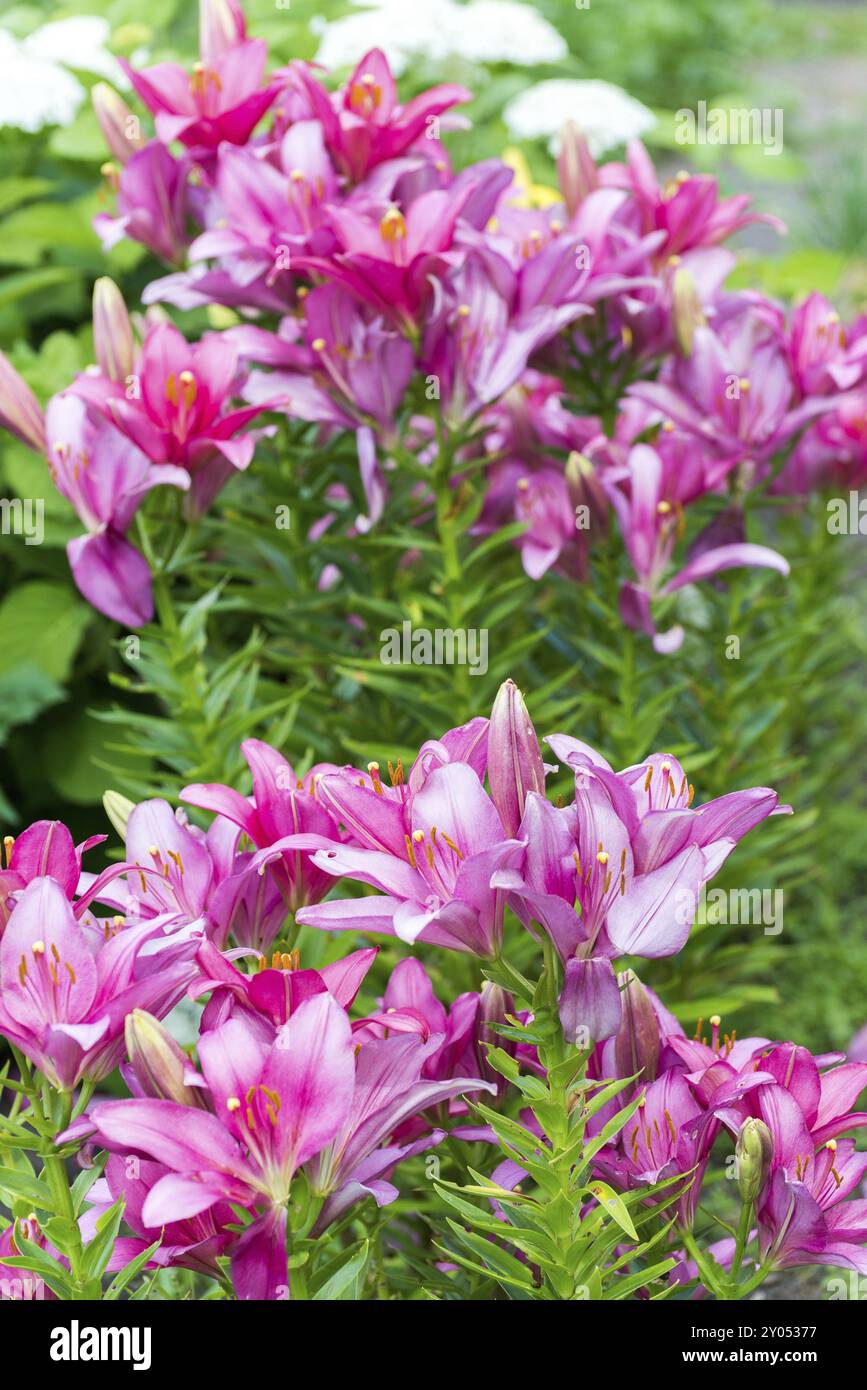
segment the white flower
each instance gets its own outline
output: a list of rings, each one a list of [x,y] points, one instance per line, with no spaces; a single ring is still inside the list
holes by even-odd
[[[456,54],[475,63],[507,62],[523,65],[535,65],[560,61],[569,51],[561,35],[529,5],[513,0],[474,0],[467,6],[447,0],[377,0],[355,0],[365,6],[364,11],[321,26],[322,38],[316,60],[329,68],[354,66],[361,54],[374,46],[383,49],[396,75],[403,73],[413,56],[422,55],[430,61],[444,61]]]
[[[574,121],[587,139],[592,153],[597,156],[651,130],[657,124],[653,113],[618,87],[603,81],[554,79],[541,82],[523,92],[506,106],[503,117],[512,135],[521,139],[550,138],[549,144],[553,153],[557,153],[561,131],[568,120]]]
[[[130,86],[114,56],[106,48],[111,28],[106,20],[97,16],[76,16],[50,23],[33,32],[23,43],[26,52],[37,58],[60,64],[64,66],[98,74],[118,86]]]
[[[69,125],[85,98],[87,92],[68,68],[96,73],[121,86],[129,85],[116,61],[104,46],[110,33],[107,20],[94,16],[79,16],[44,25],[21,42],[0,28],[0,126],[13,126],[31,133],[47,125]]]

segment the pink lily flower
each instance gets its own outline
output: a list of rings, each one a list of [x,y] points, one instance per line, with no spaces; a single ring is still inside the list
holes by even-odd
[[[119,1198],[124,1198],[124,1221],[134,1232],[134,1236],[121,1236],[115,1242],[107,1267],[109,1273],[118,1271],[161,1238],[161,1243],[144,1267],[148,1269],[169,1268],[185,1268],[212,1278],[219,1277],[218,1258],[228,1253],[238,1239],[237,1233],[229,1229],[236,1221],[236,1215],[228,1203],[217,1203],[206,1211],[156,1228],[144,1224],[143,1208],[152,1189],[163,1179],[170,1176],[170,1170],[163,1165],[139,1157],[134,1168],[121,1155],[109,1154],[103,1176],[89,1189],[88,1200],[93,1203],[82,1218],[82,1235],[91,1240],[98,1230],[98,1221]]]
[[[799,401],[784,340],[780,316],[773,306],[734,298],[716,314],[717,329],[702,325],[694,329],[691,356],[670,362],[659,382],[639,382],[627,389],[627,394],[647,403],[731,466],[748,463],[764,470],[774,454],[816,415],[830,410],[832,403],[823,397]]]
[[[372,49],[363,56],[343,89],[333,97],[315,78],[308,64],[295,63],[290,70],[293,79],[309,104],[310,115],[321,124],[327,146],[337,165],[350,181],[357,183],[376,165],[396,159],[415,147],[424,156],[431,142],[425,139],[432,123],[453,106],[471,100],[471,93],[456,85],[442,85],[423,92],[405,106],[398,105],[395,81],[386,58],[380,49]]]
[[[523,854],[523,843],[506,835],[498,812],[470,765],[452,761],[430,772],[421,789],[401,805],[381,799],[380,806],[369,806],[364,838],[379,840],[379,848],[355,848],[351,845],[323,844],[301,836],[301,844],[316,850],[311,859],[318,868],[337,877],[346,877],[377,887],[384,897],[333,901],[305,909],[297,915],[298,922],[328,930],[363,930],[390,933],[411,944],[417,939],[484,956],[497,955],[503,930],[504,896],[495,884],[496,875]]]
[[[709,176],[680,174],[663,185],[659,184],[654,166],[642,143],[636,140],[629,143],[626,165],[608,164],[603,171],[604,183],[628,190],[630,197],[630,206],[635,208],[643,234],[662,231],[666,234],[657,254],[662,261],[674,255],[681,256],[700,247],[714,246],[749,223],[765,223],[782,233],[786,227],[774,216],[747,212],[750,200],[745,194],[720,200],[717,180]]]
[[[43,1300],[56,1301],[58,1296],[32,1271],[5,1264],[4,1256],[17,1258],[21,1253],[15,1240],[16,1228],[25,1239],[30,1241],[62,1263],[67,1263],[41,1230],[35,1215],[14,1222],[0,1233],[0,1301],[24,1301]]]
[[[856,1153],[853,1140],[831,1141],[816,1153],[808,1165],[795,1167],[795,1172],[780,1167],[775,1171],[766,1197],[758,1212],[761,1257],[777,1268],[811,1264],[838,1266],[867,1274],[867,1254],[863,1248],[867,1236],[867,1202],[862,1198],[846,1202],[845,1198],[860,1184],[867,1169],[867,1153]]]
[[[322,777],[333,770],[330,765],[317,765],[307,775],[306,784],[277,750],[256,739],[248,739],[240,745],[253,777],[253,796],[248,798],[229,787],[219,784],[192,784],[182,790],[181,799],[191,805],[213,812],[239,828],[259,851],[268,851],[267,855],[254,855],[247,863],[250,872],[264,873],[268,863],[282,894],[286,910],[297,914],[298,909],[323,898],[330,887],[329,875],[313,862],[312,857],[296,848],[288,847],[281,853],[281,843],[289,837],[312,835],[328,841],[340,839],[337,823],[321,792]],[[248,936],[241,944],[257,944]]]
[[[67,555],[76,585],[94,608],[126,626],[139,627],[151,619],[153,611],[150,574],[146,560],[124,536],[140,503],[153,487],[165,485],[186,489],[191,485],[187,471],[172,464],[154,465],[147,456],[108,421],[92,417],[80,395],[67,392],[51,398],[46,413],[49,467],[57,489],[72,503],[88,534],[67,543]]]
[[[337,180],[323,142],[322,129],[313,121],[295,122],[269,158],[257,149],[225,146],[220,150],[212,192],[206,210],[207,229],[193,241],[189,251],[192,263],[214,258],[238,288],[229,299],[221,294],[219,281],[214,287],[222,302],[243,303],[252,307],[273,308],[274,298],[288,306],[293,302],[295,254],[328,254],[336,244],[327,220],[328,204],[337,198]],[[192,288],[201,294],[208,286],[208,277],[198,276],[194,267]]]
[[[680,625],[659,634],[651,615],[651,602],[733,567],[765,567],[787,575],[790,567],[784,557],[770,548],[745,542],[712,546],[692,555],[683,568],[666,580],[665,578],[682,524],[682,505],[675,495],[678,484],[672,470],[677,457],[668,453],[665,463],[659,452],[647,445],[636,445],[629,453],[625,470],[608,470],[602,479],[621,528],[631,560],[639,577],[639,583],[626,582],[620,592],[620,614],[627,627],[649,634],[658,652],[674,652],[681,645],[684,634]]]
[[[106,252],[126,237],[143,245],[164,261],[176,265],[183,261],[189,239],[187,227],[193,199],[189,181],[191,162],[187,156],[176,160],[160,141],[153,140],[133,154],[118,172],[110,165],[106,167],[109,186],[117,195],[116,214],[98,213],[93,220],[93,226]]]
[[[364,948],[319,969],[301,969],[298,950],[273,953],[270,966],[265,956],[260,957],[258,970],[248,974],[241,972],[209,940],[198,949],[197,960],[203,979],[190,987],[191,997],[197,998],[209,991],[211,996],[202,1016],[201,1032],[209,1031],[239,1013],[260,1024],[265,1019],[275,1031],[289,1021],[293,1013],[305,999],[326,992],[330,993],[344,1009],[349,1010],[378,953],[378,948]]]
[[[232,471],[248,468],[255,446],[251,434],[238,434],[260,411],[261,406],[225,409],[239,384],[238,350],[224,335],[208,332],[198,344],[190,345],[176,327],[167,323],[156,323],[147,330],[131,376],[125,382],[100,373],[88,372],[79,375],[70,390],[117,428],[135,448],[137,456],[145,455],[153,464],[171,466],[173,477],[186,470],[194,512],[201,514]],[[166,480],[157,472],[157,481]]]
[[[718,1127],[705,1126],[696,1133],[696,1122],[703,1113],[685,1078],[675,1072],[667,1072],[644,1089],[642,1103],[614,1142],[600,1149],[594,1161],[601,1174],[621,1189],[637,1189],[675,1176],[695,1173],[690,1187],[678,1200],[677,1209],[680,1224],[690,1227],[694,1220],[703,1177]]]
[[[474,188],[468,183],[457,196],[453,191],[432,190],[416,197],[404,212],[396,203],[387,204],[379,214],[354,210],[348,205],[329,207],[328,220],[337,240],[337,250],[327,258],[303,254],[294,258],[295,269],[321,275],[345,287],[361,301],[393,321],[400,330],[413,340],[418,336],[420,324],[433,295],[432,281],[440,279],[446,266],[457,261],[459,253],[451,250],[458,219]]]
[[[213,151],[224,141],[239,145],[246,144],[259,121],[277,97],[282,85],[278,79],[262,86],[268,46],[263,40],[247,40],[241,31],[227,44],[210,43],[203,27],[203,36],[208,44],[190,75],[177,64],[165,62],[136,71],[122,58],[121,66],[138,95],[154,116],[158,138],[167,145],[177,140],[200,155]]]
[[[821,294],[814,292],[792,310],[788,339],[793,371],[803,397],[847,391],[863,381],[867,367],[867,333],[863,319],[847,331],[831,303]]]
[[[25,1053],[56,1089],[71,1090],[84,1078],[99,1082],[117,1066],[123,1051],[124,1019],[135,1008],[145,1008],[158,1017],[165,1016],[183,995],[195,972],[196,938],[183,931],[174,931],[164,919],[126,925],[122,919],[77,919],[61,886],[51,877],[35,878],[20,895],[0,940],[0,1032]]]
[[[304,1000],[269,1045],[238,1016],[202,1036],[199,1045],[200,1064],[213,1102],[214,1114],[163,1100],[120,1100],[94,1106],[91,1116],[98,1140],[113,1150],[143,1152],[170,1170],[152,1186],[142,1206],[142,1219],[148,1227],[188,1220],[228,1200],[258,1213],[232,1251],[232,1276],[239,1298],[275,1298],[287,1284],[285,1252],[285,1207],[296,1171],[305,1165],[311,1188],[325,1200],[319,1219],[320,1228],[368,1193],[382,1205],[398,1194],[383,1178],[414,1147],[381,1147],[402,1121],[433,1101],[466,1089],[485,1089],[485,1084],[469,1077],[436,1083],[418,1080],[426,1047],[415,1038],[396,1038],[366,1045],[356,1055],[349,1020],[336,999],[326,992]]]
[[[206,833],[189,823],[183,811],[174,812],[166,801],[155,799],[140,803],[130,814],[126,834],[126,893],[116,896],[114,906],[137,917],[169,916],[182,923],[197,923],[218,948],[222,948],[231,934],[240,946],[265,950],[278,935],[286,918],[287,906],[283,885],[272,868],[259,872],[250,851],[238,852],[241,829],[230,820],[219,816]]]
[[[580,315],[590,313],[589,307],[578,300],[577,293],[563,294],[564,304],[543,275],[530,290],[527,275],[517,275],[505,259],[489,249],[483,252],[471,249],[457,269],[445,276],[440,312],[428,322],[422,345],[422,372],[438,376],[448,422],[454,427],[499,397],[521,377],[532,354]],[[569,241],[560,250],[569,267],[569,279],[574,279],[575,249]],[[541,254],[532,267],[541,266]]]
[[[523,862],[495,880],[510,890],[509,902],[526,926],[535,920],[548,932],[567,968],[560,1004],[563,1027],[573,1036],[582,1024],[598,1042],[617,1033],[621,1021],[619,993],[610,961],[626,954],[657,958],[677,953],[688,939],[702,886],[714,876],[743,835],[770,814],[788,812],[770,788],[733,793],[692,809],[693,791],[679,762],[669,754],[652,754],[644,763],[617,773],[591,747],[561,734],[546,739],[556,755],[576,771],[574,804],[558,810],[537,793],[528,794],[518,840],[527,846]]]
[[[81,918],[96,899],[106,900],[108,884],[128,870],[126,862],[113,865],[97,876],[82,871],[83,854],[105,841],[106,835],[95,835],[76,845],[67,826],[59,821],[40,821],[32,824],[14,838],[6,837],[6,868],[0,871],[0,936],[21,893],[35,879],[46,876],[56,881],[63,890],[77,918]]]
[[[291,417],[353,430],[370,423],[389,438],[394,434],[396,414],[416,367],[412,346],[379,314],[364,306],[339,285],[318,286],[305,299],[304,344],[255,329],[229,330],[244,356],[280,368],[284,363],[288,370],[251,373],[243,393],[248,401],[284,411]]]

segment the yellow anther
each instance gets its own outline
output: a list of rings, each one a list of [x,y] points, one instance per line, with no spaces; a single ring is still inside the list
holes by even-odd
[[[226,1106],[227,1110],[232,1114],[241,1108],[241,1102],[239,1098],[234,1096],[232,1096],[227,1099]]]
[[[663,431],[668,433],[673,432],[676,428],[675,423],[669,419],[664,419],[661,426]]]
[[[312,341],[312,349],[316,352],[322,352],[326,346],[326,341],[323,337],[318,337]]]
[[[185,370],[180,373],[178,378],[181,391],[181,395],[187,408],[191,408],[196,399],[197,393],[197,383],[194,375],[190,370]]]
[[[45,955],[45,946],[42,940],[36,940],[32,946],[32,952],[34,956],[39,957]]]
[[[597,862],[604,866],[609,862],[609,854],[603,850],[598,852],[596,856]]]
[[[425,837],[424,833],[421,829],[417,829],[412,834],[412,839],[416,844],[420,844],[424,841]]]
[[[745,377],[741,377],[738,383],[740,391],[745,394],[749,392],[750,388],[750,383],[749,379]]]
[[[380,234],[384,241],[391,242],[405,239],[407,235],[407,227],[405,219],[399,208],[391,207],[386,212],[380,222]]]

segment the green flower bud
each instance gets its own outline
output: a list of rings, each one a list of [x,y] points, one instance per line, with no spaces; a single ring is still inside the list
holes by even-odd
[[[749,1118],[744,1123],[740,1131],[736,1146],[736,1156],[738,1187],[742,1202],[756,1202],[769,1174],[773,1153],[773,1141],[767,1125],[759,1119]]]

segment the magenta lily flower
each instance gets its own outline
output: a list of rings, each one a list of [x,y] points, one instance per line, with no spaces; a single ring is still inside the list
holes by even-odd
[[[75,582],[86,599],[99,611],[127,626],[138,627],[151,620],[153,610],[150,573],[143,555],[124,538],[138,507],[152,487],[166,485],[185,489],[189,487],[189,474],[172,464],[156,465],[108,421],[92,418],[81,397],[68,391],[50,400],[46,414],[50,470],[57,489],[71,502],[88,533],[68,543],[67,554]]]
[[[92,1203],[82,1220],[82,1233],[85,1240],[92,1239],[97,1232],[99,1219],[120,1197],[124,1198],[124,1222],[136,1234],[117,1238],[107,1266],[108,1272],[117,1272],[147,1249],[160,1237],[162,1242],[144,1267],[149,1269],[179,1267],[192,1270],[212,1278],[219,1277],[218,1257],[228,1253],[232,1245],[238,1241],[237,1233],[229,1229],[238,1220],[229,1203],[220,1203],[191,1217],[157,1227],[147,1226],[143,1218],[143,1208],[152,1189],[163,1179],[170,1176],[170,1170],[163,1165],[139,1158],[134,1168],[120,1155],[109,1154],[103,1176],[89,1189],[88,1198]]]
[[[642,232],[665,231],[665,239],[659,250],[660,260],[666,260],[673,255],[681,256],[698,248],[715,246],[749,223],[765,223],[781,233],[786,230],[780,220],[770,215],[748,212],[750,197],[743,195],[720,199],[717,180],[709,176],[680,174],[661,186],[652,162],[643,144],[636,140],[629,143],[627,166],[607,165],[604,172],[606,183],[626,188],[632,196],[632,206],[638,210]]]
[[[283,896],[286,910],[296,913],[301,906],[321,900],[330,887],[329,876],[298,848],[279,849],[287,837],[309,835],[325,840],[339,839],[337,823],[321,792],[321,779],[332,770],[330,765],[315,766],[307,775],[306,784],[277,750],[258,740],[248,739],[240,745],[253,777],[253,796],[247,799],[232,788],[219,784],[193,784],[182,790],[181,799],[189,804],[211,811],[238,827],[259,851],[269,851],[268,856],[253,856],[249,862],[251,871],[264,873],[268,863]],[[255,944],[249,938],[241,944]]]
[[[106,835],[91,836],[76,846],[67,826],[59,821],[40,821],[32,824],[13,839],[9,836],[5,842],[7,868],[0,871],[0,936],[21,891],[36,879],[46,876],[56,881],[63,890],[77,918],[81,918],[95,900],[106,900],[110,883],[128,870],[126,862],[113,865],[97,876],[82,871],[83,854],[105,841]]]
[[[206,834],[188,821],[184,811],[173,812],[167,802],[157,799],[138,804],[130,814],[126,831],[127,893],[114,899],[117,907],[140,918],[168,914],[180,922],[197,923],[220,949],[231,935],[240,946],[263,950],[278,936],[287,915],[285,886],[271,866],[260,872],[250,851],[238,852],[241,829],[230,820],[218,816]]]
[[[195,514],[202,512],[231,473],[248,467],[255,448],[251,434],[238,434],[260,411],[259,405],[227,410],[228,402],[240,384],[237,348],[222,334],[206,334],[199,344],[190,345],[174,325],[159,322],[148,329],[132,376],[138,390],[130,394],[127,383],[102,374],[83,373],[70,389],[115,426],[134,448],[136,456],[145,455],[152,463],[186,471]]]
[[[126,237],[138,242],[166,262],[175,266],[183,261],[189,240],[187,226],[193,200],[189,182],[191,163],[189,156],[177,159],[158,141],[154,140],[132,154],[118,172],[108,165],[108,185],[117,195],[116,214],[98,213],[93,220],[93,227],[100,239],[104,250],[108,251]]]
[[[67,1263],[41,1230],[35,1214],[14,1222],[0,1233],[0,1301],[25,1301],[42,1300],[57,1301],[57,1295],[32,1271],[5,1264],[4,1257],[18,1258],[20,1252],[15,1240],[16,1227],[24,1239],[30,1241],[62,1263]]]
[[[189,988],[193,998],[210,992],[210,999],[202,1015],[201,1030],[207,1032],[239,1013],[259,1021],[267,1020],[275,1030],[285,1024],[305,999],[326,992],[330,993],[344,1009],[349,1010],[378,952],[378,948],[364,948],[319,969],[301,969],[298,951],[273,953],[270,964],[264,956],[260,957],[258,970],[248,974],[241,972],[208,940],[199,949],[197,960],[203,979]]]
[[[867,1167],[867,1153],[856,1153],[853,1140],[831,1140],[812,1156],[809,1164],[795,1165],[795,1171],[778,1168],[773,1175],[766,1198],[758,1210],[760,1250],[763,1260],[778,1268],[810,1264],[839,1266],[867,1274],[867,1254],[863,1248],[867,1236],[867,1202],[862,1197],[852,1201],[844,1201],[862,1181]]]
[[[295,1173],[305,1164],[312,1189],[326,1200],[319,1217],[322,1226],[368,1192],[382,1203],[397,1194],[383,1179],[407,1150],[381,1146],[404,1120],[436,1099],[486,1085],[470,1078],[437,1083],[418,1080],[426,1048],[416,1038],[397,1038],[369,1044],[356,1055],[349,1020],[337,1001],[327,991],[304,1000],[269,1045],[238,1016],[202,1036],[199,1045],[200,1064],[214,1105],[214,1114],[163,1100],[126,1100],[95,1105],[90,1115],[98,1140],[114,1150],[143,1152],[170,1170],[147,1193],[141,1218],[148,1227],[189,1220],[227,1200],[258,1212],[232,1253],[233,1280],[240,1298],[273,1298],[286,1286],[285,1207]]]
[[[497,873],[519,859],[525,846],[506,835],[496,808],[470,765],[451,761],[428,774],[423,786],[402,806],[382,799],[381,807],[368,806],[368,835],[378,836],[381,848],[355,848],[350,845],[318,845],[302,837],[301,843],[315,849],[313,863],[327,873],[366,883],[378,888],[384,897],[334,901],[304,909],[296,918],[301,923],[330,930],[367,930],[393,934],[410,944],[418,939],[483,956],[497,955],[503,930],[504,896],[495,883]]]
[[[347,204],[329,207],[328,220],[337,240],[337,249],[328,259],[304,254],[294,258],[297,270],[323,275],[328,279],[347,288],[355,297],[395,323],[399,330],[412,339],[417,338],[421,321],[433,294],[432,282],[440,279],[446,267],[462,254],[452,250],[456,223],[474,188],[469,183],[460,192],[435,190],[421,194],[404,210],[394,202],[385,205],[381,212],[372,213],[355,210]]]
[[[209,285],[216,301],[272,309],[275,303],[288,307],[295,299],[295,256],[299,254],[328,254],[336,243],[327,221],[328,205],[338,198],[337,180],[324,145],[321,127],[313,121],[296,121],[267,160],[249,148],[222,147],[216,169],[214,191],[206,204],[207,229],[193,241],[189,251],[193,267],[188,287],[207,300]],[[201,274],[200,261],[215,259],[225,278],[214,278],[216,272]]]
[[[658,651],[671,653],[680,646],[684,634],[680,625],[659,634],[651,614],[651,600],[675,593],[679,589],[734,567],[765,567],[787,575],[790,567],[782,555],[767,547],[740,541],[701,549],[673,577],[665,578],[682,524],[683,513],[680,501],[672,495],[671,465],[675,456],[669,456],[668,467],[656,450],[646,445],[637,445],[630,451],[624,471],[610,471],[603,477],[607,491],[640,582],[623,584],[620,599],[621,616],[628,627],[648,633]]]
[[[0,940],[0,1031],[27,1055],[57,1089],[72,1090],[82,1079],[101,1080],[117,1066],[123,1051],[124,1019],[135,1008],[143,1008],[161,1018],[180,1000],[196,971],[194,958],[197,942],[189,933],[175,931],[162,919],[127,926],[122,919],[77,919],[61,886],[51,877],[35,878],[20,895]]]
[[[153,114],[158,138],[167,145],[176,140],[200,154],[215,151],[223,141],[242,146],[247,142],[255,127],[276,98],[282,84],[274,80],[263,87],[262,82],[267,56],[267,44],[262,40],[247,40],[239,34],[235,41],[218,51],[212,46],[195,65],[191,74],[174,63],[162,63],[139,70],[120,60],[125,73],[140,98]]]
[[[628,394],[647,403],[731,466],[749,462],[760,468],[810,420],[830,409],[832,403],[823,397],[799,401],[782,332],[781,318],[771,306],[741,305],[735,296],[717,315],[718,328],[695,327],[690,357],[677,357],[660,382],[640,382],[628,388]]]
[[[679,1175],[695,1174],[690,1187],[678,1200],[677,1207],[679,1221],[688,1228],[693,1223],[702,1181],[718,1126],[704,1126],[696,1131],[696,1121],[702,1117],[702,1111],[685,1078],[676,1072],[667,1072],[644,1089],[642,1102],[613,1144],[604,1146],[596,1155],[595,1164],[601,1174],[623,1190],[639,1188]]]
[[[305,300],[305,346],[255,330],[229,330],[246,357],[289,369],[251,373],[243,393],[246,400],[285,411],[291,418],[303,419],[352,430],[370,421],[389,438],[394,431],[395,416],[416,366],[412,346],[379,314],[358,303],[346,290],[334,284],[315,288]]]
[[[446,276],[440,312],[427,323],[422,348],[422,370],[439,378],[448,421],[455,426],[504,394],[522,375],[532,354],[580,315],[591,312],[574,294],[563,294],[566,303],[550,302],[550,286],[538,286],[528,294],[527,277],[516,274],[505,259],[486,247],[485,252],[470,250],[454,272]],[[575,248],[569,241],[561,249],[574,279]]]
[[[293,64],[290,73],[309,104],[310,113],[321,125],[329,151],[340,170],[353,182],[357,183],[378,164],[398,158],[414,147],[425,158],[430,141],[425,140],[432,118],[439,118],[453,106],[471,100],[471,94],[458,85],[444,85],[426,90],[405,106],[398,105],[395,82],[386,57],[380,49],[372,49],[363,56],[343,89],[335,98],[317,81],[307,64]]]

